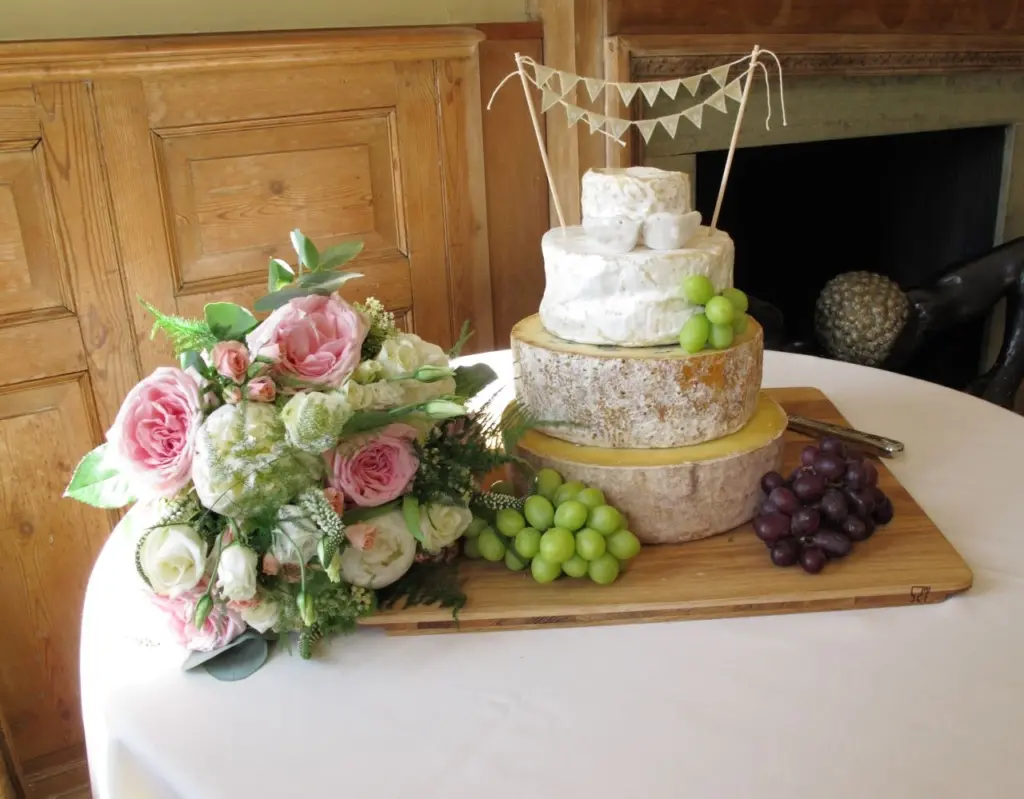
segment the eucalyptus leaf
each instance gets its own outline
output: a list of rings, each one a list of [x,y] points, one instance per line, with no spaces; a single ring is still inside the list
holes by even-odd
[[[220,341],[233,340],[244,340],[245,335],[258,325],[256,318],[246,309],[233,303],[224,302],[208,303],[204,309],[205,320],[213,333]]]
[[[179,357],[179,362],[182,370],[194,369],[202,376],[210,376],[211,370],[210,366],[206,363],[198,352],[194,350],[188,350],[181,353]]]
[[[312,241],[299,230],[295,228],[290,235],[291,241],[301,264],[311,271],[316,271],[319,267],[320,258],[319,253]]]
[[[321,271],[306,273],[298,278],[297,285],[309,289],[312,293],[323,294],[329,294],[335,291],[350,280],[361,278],[362,274],[351,272],[339,272]]]
[[[402,502],[402,514],[408,530],[413,537],[418,541],[422,543],[424,539],[420,524],[420,504],[418,499],[414,496],[410,494],[403,497]]]
[[[261,297],[254,302],[254,309],[259,312],[267,312],[272,311],[286,304],[293,299],[306,296],[317,293],[309,289],[298,287],[288,287]]]
[[[269,262],[268,271],[268,292],[273,293],[290,284],[295,279],[294,271],[288,263],[281,259],[277,258],[271,258]]]
[[[333,246],[329,248],[320,254],[319,270],[324,270],[333,269],[350,261],[360,254],[364,247],[363,241],[346,241]]]
[[[491,367],[484,363],[478,363],[465,366],[460,366],[455,369],[455,379],[456,385],[455,392],[458,396],[468,399],[473,397],[497,379],[497,374]]]
[[[104,443],[90,452],[79,462],[63,495],[97,508],[120,508],[135,501],[129,482],[119,474],[117,468],[109,463],[107,457],[107,444]]]

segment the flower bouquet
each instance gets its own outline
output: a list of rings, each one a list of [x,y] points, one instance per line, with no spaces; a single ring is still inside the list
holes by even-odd
[[[299,634],[300,653],[306,658],[323,634],[352,629],[358,619],[402,592],[457,608],[464,602],[456,580],[431,593],[416,585],[415,571],[446,559],[472,520],[471,504],[487,498],[480,490],[483,476],[509,462],[514,427],[526,428],[523,415],[512,413],[495,422],[485,409],[470,413],[466,403],[496,377],[486,365],[452,368],[449,361],[468,337],[466,329],[451,353],[398,328],[378,300],[350,306],[335,292],[358,274],[339,269],[361,252],[361,242],[347,242],[321,252],[298,230],[291,235],[299,263],[270,260],[268,293],[254,308],[271,314],[261,323],[248,309],[229,303],[209,303],[202,321],[166,315],[147,305],[156,320],[153,332],[162,331],[172,342],[181,365],[160,367],[130,391],[103,443],[79,462],[65,495],[103,509],[132,505],[114,533],[132,536],[138,578],[186,647],[194,651],[220,650],[248,629]]]

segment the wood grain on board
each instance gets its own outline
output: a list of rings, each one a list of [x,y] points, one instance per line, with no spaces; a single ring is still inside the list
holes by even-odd
[[[645,547],[614,584],[600,587],[586,580],[561,579],[552,584],[538,585],[527,572],[511,572],[502,565],[473,561],[460,565],[468,602],[454,622],[450,609],[423,607],[386,611],[362,621],[365,626],[381,627],[391,634],[410,634],[595,625],[746,616],[815,611],[855,609],[933,603],[970,588],[973,577],[969,567],[913,499],[881,463],[879,485],[892,499],[896,517],[867,541],[856,544],[849,557],[829,563],[820,575],[808,575],[798,567],[784,569],[773,566],[763,543],[756,538],[749,524],[712,538],[680,545]],[[767,389],[788,412],[824,421],[846,423],[842,416],[822,392],[813,388]],[[794,433],[786,433],[785,469],[794,468],[807,439]]]

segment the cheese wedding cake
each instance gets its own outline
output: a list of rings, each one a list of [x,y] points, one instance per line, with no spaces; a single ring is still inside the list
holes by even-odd
[[[583,225],[550,230],[542,239],[546,284],[539,314],[520,321],[511,332],[517,397],[535,417],[552,423],[528,432],[519,445],[521,455],[538,469],[549,468],[572,480],[600,489],[628,518],[632,532],[644,543],[673,543],[709,537],[748,521],[756,513],[761,475],[780,466],[786,415],[776,403],[761,393],[763,335],[758,323],[746,315],[746,297],[733,287],[733,242],[727,234],[701,225],[700,214],[692,209],[689,175],[645,167],[591,170],[582,179]]]

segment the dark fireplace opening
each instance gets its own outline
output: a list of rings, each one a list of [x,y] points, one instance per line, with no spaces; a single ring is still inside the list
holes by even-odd
[[[861,270],[885,274],[906,290],[930,283],[959,261],[984,254],[993,247],[1003,167],[1005,128],[986,127],[739,149],[736,153],[719,224],[736,241],[735,285],[775,306],[785,315],[785,349],[822,354],[814,332],[814,302],[828,280],[841,273]],[[986,321],[978,320],[936,336],[901,372],[962,390],[978,373]],[[725,161],[725,150],[696,155],[696,201],[706,223],[711,219]]]

